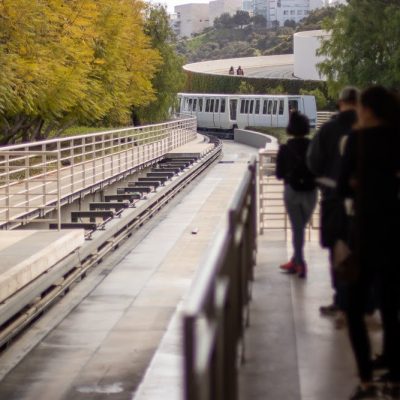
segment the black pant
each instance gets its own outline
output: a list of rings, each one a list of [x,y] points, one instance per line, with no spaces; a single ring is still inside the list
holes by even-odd
[[[357,364],[360,379],[365,382],[372,380],[371,349],[367,328],[365,321],[365,315],[368,305],[373,287],[375,286],[379,288],[379,306],[382,318],[384,335],[384,353],[388,363],[391,380],[395,382],[400,382],[400,330],[399,307],[399,284],[398,277],[394,274],[386,272],[379,272],[376,274],[363,274],[358,282],[349,288],[346,311],[348,323],[349,336]]]

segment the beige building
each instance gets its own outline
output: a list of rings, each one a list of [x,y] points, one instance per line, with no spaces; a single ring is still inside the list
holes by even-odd
[[[210,25],[213,25],[214,20],[222,14],[224,13],[235,14],[237,10],[241,10],[243,7],[243,0],[214,0],[209,2],[209,13]]]
[[[209,15],[209,3],[190,3],[186,4],[175,6],[175,15],[173,19],[173,28],[176,34],[181,37],[191,37],[193,33],[198,33],[202,31],[207,27],[210,26]]]

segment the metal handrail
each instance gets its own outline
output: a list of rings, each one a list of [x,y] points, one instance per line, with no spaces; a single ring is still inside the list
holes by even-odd
[[[53,209],[56,203],[53,194],[59,192],[61,201],[90,188],[98,186],[106,181],[128,173],[135,169],[156,161],[172,150],[194,139],[197,133],[196,117],[183,115],[175,120],[158,124],[112,130],[84,135],[74,136],[3,147],[0,148],[0,226],[14,227],[19,223],[26,223],[39,216],[43,217]],[[48,153],[57,154],[60,164],[59,168],[48,157]],[[49,222],[41,217],[37,222]]]
[[[220,231],[201,268],[192,290],[183,310],[184,348],[184,400],[237,400],[238,389],[237,369],[239,356],[244,360],[244,350],[239,351],[248,317],[248,306],[250,299],[250,290],[256,254],[256,210],[257,206],[256,193],[256,161],[252,160],[229,210],[229,217],[227,227]]]
[[[259,205],[258,209],[259,221],[259,231],[261,235],[267,230],[283,230],[286,240],[288,231],[290,227],[288,215],[283,200],[283,187],[284,185],[282,181],[277,181],[275,177],[275,173],[277,154],[278,150],[261,149],[259,152],[258,190]],[[317,206],[307,227],[308,231],[308,238],[311,238],[312,232],[319,229],[319,206]]]

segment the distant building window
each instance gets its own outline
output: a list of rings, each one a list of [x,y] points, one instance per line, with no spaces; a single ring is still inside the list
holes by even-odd
[[[291,15],[295,15],[295,10],[291,10],[290,13]]]
[[[302,15],[303,13],[303,11],[302,10],[298,10],[297,13],[297,15]]]
[[[289,14],[288,10],[284,10],[283,13],[283,15],[288,15]]]
[[[305,10],[304,13],[304,15],[309,15],[309,11],[307,10]]]

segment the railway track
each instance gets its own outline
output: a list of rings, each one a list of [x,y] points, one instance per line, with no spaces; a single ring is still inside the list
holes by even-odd
[[[93,238],[90,234],[84,245],[74,253],[68,256],[0,305],[0,349],[4,350],[20,334],[61,298],[67,294],[72,286],[87,276],[90,271],[116,249],[147,221],[220,157],[222,149],[222,144],[217,138],[210,138],[216,147],[211,152],[193,164],[152,197],[149,197],[141,207],[124,209],[119,214],[119,218],[113,218],[106,220],[101,229]]]

